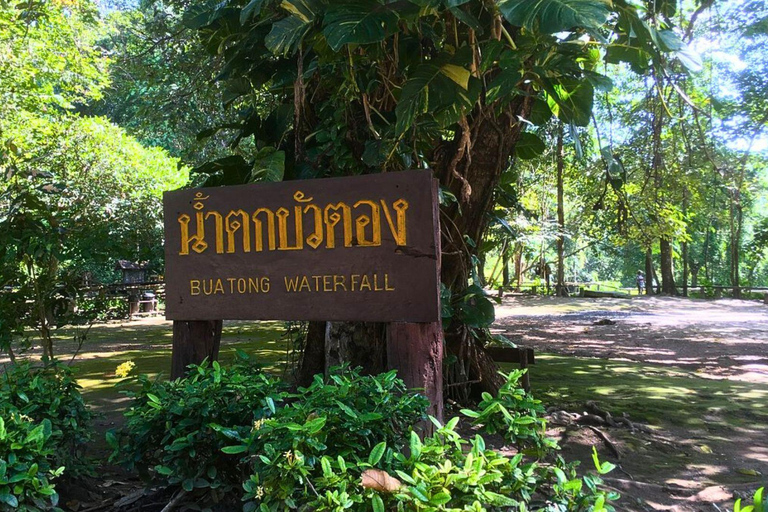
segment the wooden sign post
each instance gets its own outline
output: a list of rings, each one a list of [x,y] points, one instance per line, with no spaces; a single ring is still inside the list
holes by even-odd
[[[439,298],[439,270],[440,248],[437,182],[430,171],[424,170],[349,177],[175,191],[164,194],[166,273],[166,318],[174,320],[173,378],[182,375],[186,365],[217,355],[223,319],[389,322],[387,357],[389,366],[396,369],[409,387],[422,388],[433,403],[432,415],[442,417],[442,357],[443,345]]]

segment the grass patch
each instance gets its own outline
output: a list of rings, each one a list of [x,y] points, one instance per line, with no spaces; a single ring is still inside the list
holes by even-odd
[[[588,400],[596,401],[613,414],[628,413],[632,419],[644,421],[652,425],[672,424],[690,428],[715,425],[727,427],[742,426],[745,422],[752,428],[768,430],[768,386],[737,381],[704,379],[686,371],[665,366],[598,359],[589,359],[547,354],[536,355],[537,364],[530,368],[531,382],[534,394],[546,404],[553,404],[577,410]]]
[[[169,324],[148,325],[114,324],[104,324],[93,328],[87,345],[76,362],[78,383],[83,387],[82,392],[86,400],[100,412],[107,414],[124,410],[123,396],[115,386],[121,380],[114,375],[116,367],[126,361],[133,361],[136,366],[133,372],[146,374],[153,378],[165,378],[169,375],[171,362],[171,333]],[[282,324],[278,322],[228,322],[223,329],[219,360],[225,365],[233,359],[237,350],[242,350],[251,355],[269,372],[280,373],[287,355],[288,341],[284,337]],[[68,336],[66,332],[61,332],[62,337]],[[132,346],[137,349],[128,349]]]

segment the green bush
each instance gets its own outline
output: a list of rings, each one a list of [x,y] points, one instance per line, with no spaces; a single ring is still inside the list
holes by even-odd
[[[62,474],[64,468],[51,469],[50,461],[55,455],[55,446],[51,421],[47,419],[37,422],[16,412],[3,411],[0,417],[0,511],[12,510],[21,511],[44,511],[57,510],[58,495],[49,480]]]
[[[39,365],[34,365],[28,362],[18,363],[11,366],[0,376],[0,411],[3,415],[15,412],[28,417],[36,422],[49,421],[51,428],[51,438],[56,450],[51,456],[51,464],[56,467],[64,466],[71,477],[91,471],[91,464],[85,457],[85,447],[92,437],[91,423],[92,414],[84,402],[71,368],[56,361],[49,361]]]
[[[481,433],[497,432],[519,445],[536,447],[537,457],[548,456],[548,463],[528,459],[523,451],[510,458],[487,448],[481,434],[468,441],[457,432],[458,417],[443,426],[433,420],[436,432],[422,441],[413,428],[426,418],[427,399],[408,390],[394,371],[369,377],[347,367],[336,368],[326,377],[318,375],[310,386],[290,393],[275,380],[262,374],[241,355],[239,363],[225,370],[216,363],[192,367],[189,377],[172,382],[153,382],[140,376],[141,390],[130,393],[134,400],[126,426],[120,433],[107,436],[115,450],[112,458],[138,470],[154,484],[179,485],[201,506],[235,497],[234,487],[242,485],[245,512],[295,509],[323,511],[446,510],[490,510],[611,511],[610,501],[618,496],[600,490],[600,474],[610,471],[613,466],[595,459],[596,474],[577,478],[574,464],[566,464],[554,451],[556,444],[544,437],[541,404],[516,386],[522,372],[512,372],[498,397],[485,396],[479,413],[473,415]]]
[[[488,510],[531,510],[600,512],[614,510],[607,502],[617,498],[616,493],[605,493],[597,488],[602,482],[598,476],[588,475],[581,479],[576,476],[575,466],[566,464],[558,457],[551,466],[525,461],[523,454],[507,457],[487,448],[480,434],[470,441],[465,440],[455,430],[459,420],[454,418],[444,426],[437,424],[437,431],[423,441],[411,430],[407,451],[395,451],[382,441],[361,458],[355,454],[349,457],[335,456],[333,449],[327,449],[323,455],[311,457],[297,450],[281,452],[268,442],[254,459],[253,474],[244,484],[245,512],[286,510],[295,508],[320,511],[449,510],[483,511]],[[597,473],[609,472],[613,466],[596,460]],[[304,430],[315,431],[311,425],[305,425]]]
[[[500,434],[507,442],[515,443],[521,448],[532,448],[540,455],[544,455],[547,451],[557,448],[556,443],[545,435],[546,423],[542,416],[545,410],[540,401],[520,387],[519,382],[527,370],[516,370],[508,374],[501,374],[506,380],[495,397],[488,393],[483,393],[477,410],[463,409],[461,413],[473,419],[473,425],[480,427],[481,432],[488,434]]]
[[[243,477],[236,458],[221,451],[229,441],[217,431],[222,424],[231,428],[251,428],[254,422],[270,414],[283,396],[282,387],[278,380],[264,374],[240,351],[237,363],[230,368],[223,368],[216,362],[203,364],[192,368],[187,378],[170,381],[151,381],[145,376],[129,379],[129,383],[138,380],[141,389],[127,392],[133,399],[133,405],[125,414],[127,421],[122,431],[107,433],[107,440],[113,449],[110,461],[121,463],[129,469],[136,469],[143,479],[154,484],[179,485],[189,492],[196,488],[213,490],[211,499],[217,501],[234,486],[239,486]]]

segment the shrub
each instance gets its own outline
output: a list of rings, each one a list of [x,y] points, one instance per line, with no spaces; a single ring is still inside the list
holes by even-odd
[[[49,480],[62,474],[64,467],[52,470],[49,461],[53,458],[55,450],[51,420],[45,419],[37,423],[16,412],[3,412],[0,416],[0,510],[39,511],[59,510],[56,506],[58,502],[58,495]]]
[[[51,455],[51,464],[56,467],[61,466],[66,467],[68,475],[76,476],[90,471],[91,466],[84,453],[85,447],[92,437],[91,423],[92,415],[89,409],[85,404],[71,368],[56,361],[46,361],[40,367],[27,362],[15,364],[0,376],[0,410],[4,415],[13,412],[27,416],[36,422],[49,421],[51,428],[51,438],[56,450]]]
[[[230,453],[249,452],[252,463],[253,476],[246,483],[247,497],[257,496],[261,489],[268,489],[269,503],[293,508],[303,498],[318,490],[312,487],[325,484],[313,480],[327,471],[331,460],[344,474],[355,475],[353,469],[368,457],[369,452],[381,443],[397,448],[407,444],[413,425],[424,418],[429,403],[424,396],[407,392],[405,384],[392,371],[375,376],[361,376],[358,370],[341,367],[334,368],[328,377],[316,375],[311,386],[302,389],[292,397],[293,401],[275,412],[274,416],[257,423],[246,438],[241,438],[242,445],[226,448]],[[347,491],[347,479],[331,479],[334,485],[342,485],[342,489],[334,488],[342,494],[354,491],[355,484]]]
[[[591,475],[577,478],[574,465],[566,465],[559,457],[554,464],[548,466],[525,462],[522,453],[509,458],[486,448],[484,439],[478,435],[471,441],[464,440],[455,430],[459,420],[455,418],[443,427],[437,424],[438,430],[422,442],[416,433],[411,430],[407,453],[388,448],[385,442],[378,443],[364,458],[333,456],[330,449],[313,464],[311,458],[298,451],[279,452],[267,446],[254,465],[255,471],[244,485],[245,512],[282,510],[288,508],[341,511],[428,510],[507,510],[514,506],[516,510],[591,511],[613,511],[607,502],[618,497],[599,490],[600,477]],[[595,460],[598,473],[611,471],[611,465]]]
[[[506,379],[495,397],[488,393],[482,393],[482,400],[478,405],[478,410],[463,409],[461,413],[473,419],[473,425],[480,427],[482,432],[489,434],[500,434],[507,442],[515,443],[522,448],[531,447],[541,456],[548,451],[557,447],[555,441],[545,435],[546,423],[542,416],[545,411],[541,401],[534,399],[532,395],[520,387],[519,381],[527,370],[516,370],[508,374],[500,373]]]
[[[216,431],[220,426],[250,428],[254,422],[271,413],[283,396],[279,381],[263,373],[240,351],[237,363],[230,368],[223,368],[216,362],[191,367],[188,377],[171,381],[151,381],[144,375],[124,382],[139,382],[140,390],[127,392],[133,399],[133,405],[125,414],[127,421],[121,432],[109,432],[106,439],[114,450],[109,460],[120,462],[129,469],[137,469],[142,478],[151,483],[166,485],[180,485],[189,492],[196,488],[213,490],[212,499],[216,501],[234,486],[239,486],[243,477],[236,458],[221,451],[229,441]]]

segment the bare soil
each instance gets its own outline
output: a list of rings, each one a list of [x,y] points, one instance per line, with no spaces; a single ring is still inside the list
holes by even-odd
[[[768,482],[768,306],[756,301],[718,300],[714,301],[677,298],[640,297],[631,299],[599,299],[508,296],[496,310],[495,331],[521,345],[534,347],[537,355],[545,353],[576,357],[575,361],[595,361],[568,375],[592,372],[595,383],[603,391],[599,404],[617,413],[611,386],[622,380],[621,371],[638,384],[630,416],[652,406],[663,413],[649,421],[649,433],[607,426],[598,427],[611,443],[607,443],[592,429],[572,425],[553,428],[552,434],[560,437],[565,457],[582,460],[589,470],[592,446],[598,447],[601,458],[620,465],[605,481],[623,494],[618,509],[631,511],[668,510],[683,512],[727,510],[736,498],[748,496],[762,483]],[[534,389],[546,389],[559,377],[546,372],[546,356],[532,370]],[[566,399],[563,407],[580,413],[585,404]],[[547,382],[536,381],[538,367]],[[685,416],[688,409],[696,412],[696,417]],[[609,444],[613,444],[620,454],[617,458]],[[599,369],[611,369],[609,375]]]

